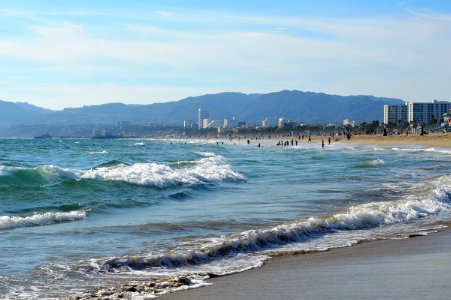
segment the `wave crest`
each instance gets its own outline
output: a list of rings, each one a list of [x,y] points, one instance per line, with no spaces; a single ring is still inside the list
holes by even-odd
[[[429,199],[420,200],[408,198],[401,200],[386,202],[374,202],[350,207],[347,212],[319,218],[311,218],[281,225],[268,229],[250,230],[217,238],[204,239],[195,241],[173,250],[168,253],[138,257],[115,257],[103,260],[94,261],[94,267],[101,272],[109,272],[137,270],[156,268],[169,268],[210,263],[217,259],[234,257],[238,254],[248,253],[277,248],[288,244],[306,241],[314,237],[341,231],[347,231],[367,229],[419,219],[434,214],[451,209],[451,192],[443,188],[436,188]]]
[[[58,166],[52,165],[41,166],[33,168],[21,168],[17,167],[9,168],[0,168],[0,182],[9,185],[25,185],[34,184],[41,185],[60,182],[65,179],[79,180],[82,179],[98,179],[125,182],[140,185],[164,188],[175,185],[186,184],[190,185],[230,180],[235,181],[241,181],[245,179],[243,175],[233,170],[223,157],[210,153],[198,153],[204,157],[197,161],[193,161],[189,164],[181,164],[181,167],[172,167],[166,164],[150,163],[138,163],[131,165],[127,165],[117,161],[112,161],[87,170],[64,168]]]
[[[209,155],[196,162],[191,166],[184,168],[172,168],[166,164],[148,163],[139,163],[129,166],[122,164],[109,167],[102,167],[86,171],[79,177],[86,179],[100,179],[127,182],[140,185],[153,186],[161,188],[181,184],[196,184],[229,180],[244,180],[244,177],[239,173],[233,170],[225,161],[222,157],[212,154],[203,154]]]
[[[0,216],[0,229],[10,229],[24,227],[28,227],[48,225],[59,223],[81,220],[87,217],[87,211],[72,211],[70,212],[49,212],[22,217],[23,216]]]

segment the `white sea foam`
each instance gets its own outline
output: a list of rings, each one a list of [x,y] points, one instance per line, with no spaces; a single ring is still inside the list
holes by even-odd
[[[90,154],[107,154],[109,153],[105,150],[101,150],[103,151],[93,151],[87,152]]]
[[[346,213],[340,213],[319,218],[314,217],[280,225],[269,229],[250,230],[235,234],[226,235],[216,238],[210,238],[188,242],[168,253],[152,254],[142,257],[117,257],[95,261],[94,265],[100,270],[105,271],[137,270],[168,269],[181,267],[186,268],[195,265],[202,265],[210,270],[214,267],[216,273],[225,274],[259,266],[265,258],[254,254],[262,254],[269,249],[273,251],[292,243],[306,243],[317,240],[316,250],[324,250],[334,247],[340,247],[352,245],[360,240],[371,238],[371,229],[380,228],[395,224],[407,224],[438,213],[451,211],[451,189],[442,185],[450,181],[451,176],[442,176],[435,181],[432,187],[423,185],[423,192],[409,195],[399,200],[384,202],[374,202],[349,207]],[[321,242],[322,236],[332,236],[326,244]],[[227,267],[221,266],[222,258],[227,258]]]
[[[414,152],[412,153],[420,152],[418,153],[424,152],[437,153],[442,154],[451,155],[451,151],[450,149],[442,148],[433,148],[435,147],[427,148],[404,148],[394,147],[390,150],[401,152]]]
[[[226,180],[244,180],[244,177],[239,173],[233,170],[225,161],[223,157],[209,153],[201,153],[205,157],[197,161],[191,166],[184,168],[172,168],[166,164],[148,163],[139,163],[129,166],[121,164],[115,166],[98,168],[85,171],[81,174],[80,178],[98,179],[121,181],[142,185],[154,186],[162,188],[173,185],[182,184],[196,184],[208,182],[214,182]]]
[[[175,164],[183,167],[175,168],[165,164],[151,163],[138,163],[131,165],[119,164],[111,166],[94,168],[88,170],[64,168],[54,165],[47,165],[36,167],[29,169],[35,171],[49,180],[53,180],[58,176],[75,180],[84,179],[97,179],[126,182],[134,184],[159,187],[163,188],[174,185],[185,184],[198,184],[212,182],[218,182],[228,180],[236,180],[240,181],[245,179],[243,175],[233,170],[223,157],[212,153],[196,153],[203,156],[200,160],[186,162],[190,163],[184,166],[181,163]],[[3,168],[0,165],[0,176],[7,171],[11,171],[26,169],[19,167]]]
[[[49,225],[57,223],[67,222],[80,220],[86,218],[88,212],[84,211],[72,211],[70,212],[48,212],[39,214],[35,214],[31,216],[0,216],[0,228],[1,230],[17,228],[22,227],[29,227],[38,226]]]

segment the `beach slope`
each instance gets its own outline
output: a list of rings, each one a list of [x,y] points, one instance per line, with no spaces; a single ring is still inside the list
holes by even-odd
[[[165,295],[160,299],[297,299],[451,299],[451,229],[446,229],[437,233],[398,240],[382,240],[362,243],[351,247],[335,249],[328,251],[271,258],[263,267],[245,272],[227,276],[209,279],[213,285],[202,288],[183,291]]]

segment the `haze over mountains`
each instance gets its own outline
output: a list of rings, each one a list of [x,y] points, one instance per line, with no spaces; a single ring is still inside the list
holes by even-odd
[[[247,94],[230,92],[193,97],[189,97],[178,101],[145,105],[128,105],[120,103],[113,103],[65,109],[61,111],[55,111],[38,107],[27,103],[17,103],[0,101],[0,125],[5,126],[23,124],[57,124],[62,125],[85,124],[112,124],[122,120],[137,124],[145,124],[182,125],[184,120],[196,121],[198,107],[209,110],[211,119],[233,118],[250,123],[256,123],[266,118],[273,119],[282,117],[288,120],[317,124],[335,123],[340,124],[344,118],[348,118],[358,122],[378,120],[383,120],[383,104],[404,104],[403,100],[391,98],[380,98],[372,96],[342,96],[319,93],[286,90],[284,91],[265,94]]]

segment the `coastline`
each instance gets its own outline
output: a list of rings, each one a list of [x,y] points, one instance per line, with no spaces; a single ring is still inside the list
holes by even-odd
[[[389,136],[375,135],[352,135],[352,139],[348,140],[342,136],[338,137],[338,142],[350,144],[375,145],[380,146],[398,146],[415,145],[427,147],[434,147],[451,148],[451,133],[431,133],[433,134],[422,135],[393,135]],[[327,145],[328,136],[311,136],[312,139],[311,143],[321,143],[322,139]],[[278,137],[282,140],[287,141],[291,141],[291,139],[296,139],[296,137],[294,136],[289,138],[285,137]],[[308,143],[306,138],[303,140],[298,140],[300,145]],[[273,140],[277,140],[278,136],[270,139]],[[337,142],[332,139],[332,143]]]
[[[435,134],[422,135],[424,136],[416,135],[408,135],[410,136],[402,135],[385,136],[377,135],[354,135],[349,142],[343,139],[340,141],[348,143],[354,143],[370,145],[389,146],[414,145],[418,145],[428,147],[436,147],[451,148],[451,134],[445,133],[433,133]]]
[[[449,273],[451,269],[451,229],[448,224],[446,229],[423,236],[414,236],[409,238],[381,240],[363,242],[349,247],[331,249],[324,252],[314,252],[302,254],[290,254],[272,257],[262,267],[226,276],[211,278],[206,281],[211,284],[204,287],[179,291],[160,296],[159,299],[167,300],[196,299],[310,299],[449,299],[451,288]],[[405,136],[355,135],[351,140],[339,139],[340,143],[382,146],[388,147],[407,146],[439,147],[451,149],[451,134],[436,133],[422,136],[418,135]],[[326,142],[328,137],[312,136],[312,143],[321,143],[322,138]],[[265,141],[285,140],[290,141],[292,137],[273,137]],[[259,142],[251,139],[251,144]],[[308,142],[304,139],[300,144]]]
[[[356,144],[382,146],[404,146],[408,145],[415,146],[451,148],[451,132],[449,133],[432,133],[425,135],[392,135],[388,136],[376,135],[352,135],[352,139],[348,140],[342,136],[338,136],[332,139],[332,144],[338,142],[346,144]],[[299,146],[310,144],[319,144],[320,147],[322,139],[327,147],[329,136],[325,136],[311,135],[311,142],[308,142],[308,137],[304,136],[304,139],[299,139],[297,135],[290,136],[282,135],[278,135],[264,136],[258,139],[254,135],[245,136],[235,137],[232,142],[240,141],[244,144],[246,140],[250,140],[250,145],[256,145],[261,142],[269,143],[274,146],[279,141],[297,141]],[[225,142],[231,142],[225,137],[215,137],[211,136],[207,137],[197,137],[193,136],[180,139],[183,140],[199,140]]]
[[[415,236],[407,239],[381,240],[365,242],[349,247],[332,249],[328,251],[276,257],[271,258],[262,267],[243,272],[222,277],[212,278],[207,281],[213,285],[200,288],[181,291],[164,295],[159,299],[168,300],[191,299],[377,299],[449,299],[451,284],[449,278],[451,246],[451,229],[448,227],[436,233],[431,233],[426,236]]]

